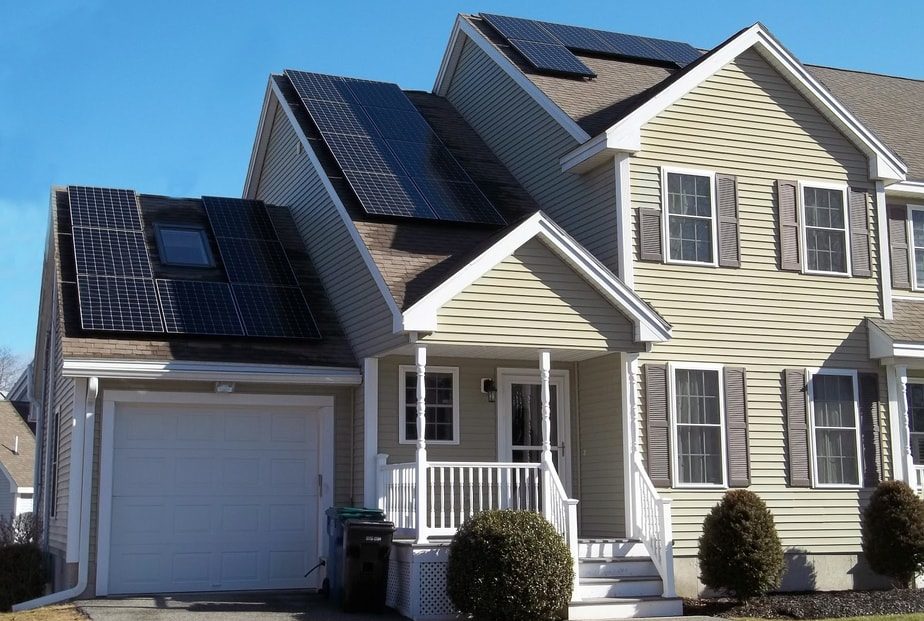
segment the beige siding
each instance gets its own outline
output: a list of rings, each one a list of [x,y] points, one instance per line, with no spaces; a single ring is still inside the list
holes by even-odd
[[[634,341],[633,324],[541,242],[534,239],[525,244],[445,305],[438,313],[439,330],[426,338],[427,342],[518,347],[556,347],[578,350],[608,351],[639,348]]]
[[[354,505],[364,505],[365,449],[365,415],[364,386],[359,386],[353,392],[354,396],[352,426],[352,453],[351,457],[352,465],[352,497]]]
[[[311,258],[320,276],[356,356],[360,358],[389,349],[401,341],[392,333],[392,315],[351,237],[347,225],[340,216],[320,177],[312,165],[308,154],[298,149],[299,139],[281,108],[276,106],[261,176],[257,183],[256,197],[270,203],[290,208]]]
[[[57,478],[49,483],[56,486],[56,499],[53,516],[49,518],[48,530],[50,547],[65,551],[67,540],[67,528],[71,455],[72,451],[71,441],[72,419],[74,415],[75,380],[63,377],[63,355],[62,340],[58,328],[58,313],[56,308],[52,318],[52,350],[51,355],[52,367],[52,408],[49,413],[51,424],[58,425],[57,468]],[[73,447],[74,452],[80,448]],[[49,450],[56,450],[53,446]]]
[[[765,498],[774,514],[785,546],[819,552],[856,552],[860,549],[859,516],[869,492],[792,489],[786,488],[781,370],[785,368],[822,367],[876,370],[868,355],[865,317],[880,315],[879,289],[876,278],[843,278],[806,275],[778,270],[774,180],[781,178],[847,181],[854,187],[870,188],[864,156],[755,53],[747,52],[667,109],[642,129],[642,151],[631,159],[633,199],[635,207],[660,207],[660,167],[664,165],[706,169],[737,175],[739,181],[742,267],[738,269],[693,267],[636,262],[636,290],[673,325],[673,339],[641,356],[642,362],[693,361],[747,366],[748,410],[753,490]],[[677,555],[693,555],[704,516],[721,493],[674,490],[674,529]],[[883,402],[886,394],[884,380],[880,388]],[[874,275],[877,255],[873,236]]]
[[[898,197],[889,197],[886,202],[889,208],[896,207],[900,207],[907,213],[908,204],[917,205],[924,204],[920,199],[914,200]],[[918,300],[924,301],[924,290],[914,290],[911,288],[893,288],[893,295]],[[908,237],[907,226],[903,231],[906,243],[908,243],[908,253],[910,262],[914,262],[914,249],[911,241]],[[913,272],[913,265],[908,265],[908,277],[913,286],[914,275]],[[892,238],[889,236],[890,244]]]
[[[545,212],[614,272],[618,273],[616,243],[619,221],[615,209],[615,185],[613,164],[606,164],[584,175],[562,173],[558,159],[579,145],[569,134],[482,51],[468,40],[463,47],[456,70],[447,91],[447,97]]]

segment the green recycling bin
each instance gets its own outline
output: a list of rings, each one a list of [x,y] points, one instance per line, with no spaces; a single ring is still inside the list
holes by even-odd
[[[343,540],[344,551],[343,558],[343,610],[349,612],[382,612],[385,608],[389,559],[395,526],[392,522],[349,519],[345,521]]]

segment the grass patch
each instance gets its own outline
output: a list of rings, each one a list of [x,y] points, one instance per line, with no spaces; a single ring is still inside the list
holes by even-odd
[[[86,621],[87,617],[83,614],[73,605],[61,605],[57,606],[49,606],[30,611],[20,612],[0,613],[0,621]]]

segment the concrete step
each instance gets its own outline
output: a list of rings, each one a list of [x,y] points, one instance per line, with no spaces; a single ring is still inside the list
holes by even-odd
[[[659,576],[656,568],[650,558],[630,556],[631,557],[603,558],[589,558],[579,559],[579,578],[611,578],[626,577]]]
[[[678,598],[642,597],[638,598],[600,598],[588,599],[573,603],[569,605],[569,620],[608,620],[628,618],[681,616],[683,611],[682,600]]]
[[[648,551],[640,541],[623,539],[579,539],[579,558],[584,559],[598,559],[602,558],[606,559],[620,557],[649,557]]]
[[[648,576],[646,577],[616,578],[582,578],[577,588],[578,595],[581,599],[614,598],[628,597],[637,598],[662,595],[663,589],[662,582],[659,576]]]

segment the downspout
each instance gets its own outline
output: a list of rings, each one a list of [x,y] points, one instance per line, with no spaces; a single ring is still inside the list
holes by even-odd
[[[89,565],[90,528],[93,453],[95,434],[96,404],[98,393],[98,378],[90,377],[87,381],[86,408],[84,426],[82,461],[82,484],[80,490],[79,548],[78,563],[78,576],[76,585],[68,589],[17,604],[12,607],[14,612],[29,610],[76,598],[85,593],[88,583]]]

